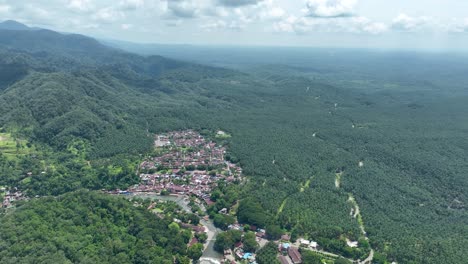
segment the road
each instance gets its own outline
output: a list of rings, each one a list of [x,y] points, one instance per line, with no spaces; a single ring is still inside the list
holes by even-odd
[[[220,262],[223,258],[223,255],[214,250],[214,245],[216,236],[221,230],[215,227],[211,220],[207,221],[201,218],[200,222],[205,228],[207,232],[207,242],[205,245],[202,257],[200,259],[200,264],[220,264]],[[163,196],[156,194],[149,193],[147,194],[139,194],[133,195],[145,199],[151,199],[169,201],[173,201],[177,203],[181,208],[187,212],[192,213],[191,209],[188,205],[187,197],[183,195],[175,196],[170,195],[168,196]]]

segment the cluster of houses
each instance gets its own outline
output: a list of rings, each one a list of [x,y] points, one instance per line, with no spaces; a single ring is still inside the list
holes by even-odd
[[[285,234],[276,242],[278,246],[278,260],[283,264],[298,264],[302,263],[302,256],[299,249],[318,250],[318,243],[311,240],[307,240],[303,238],[298,239],[294,244],[290,242],[291,239],[289,235]],[[244,245],[240,244],[235,246],[234,250],[225,250],[224,255],[224,261],[230,263],[255,263],[255,254],[243,251],[242,246]],[[263,240],[263,244],[266,244],[267,240],[265,239],[266,235],[266,230],[258,228],[254,226],[250,226],[250,231],[255,232],[257,238],[257,242],[261,245]],[[229,229],[244,231],[244,226],[238,223],[234,223],[236,224],[229,225],[228,228]]]
[[[196,167],[199,166],[220,165],[224,163],[225,148],[213,142],[207,142],[203,136],[192,130],[188,130],[184,131],[176,131],[161,135],[156,135],[155,146],[158,147],[166,147],[171,149],[172,151],[144,162],[141,166],[148,168],[156,168],[160,166],[171,169],[176,169],[192,165]]]
[[[300,251],[299,253],[299,248],[293,245],[288,242],[280,242],[278,246],[279,255],[278,257],[279,261],[283,264],[298,264],[302,263],[302,257]]]
[[[278,249],[280,253],[278,257],[279,261],[283,264],[298,264],[302,263],[302,256],[297,247],[293,246],[289,243],[281,243],[278,245]]]
[[[2,188],[1,192],[5,192],[5,194],[3,198],[2,206],[3,208],[7,208],[12,207],[12,203],[16,201],[23,200],[27,199],[26,198],[21,191],[17,190],[16,188],[12,191],[6,191],[5,188]]]
[[[302,257],[298,247],[313,250],[317,250],[318,246],[318,243],[314,241],[308,240],[302,238],[298,240],[295,244],[290,243],[290,237],[287,235],[283,235],[278,245],[279,256],[278,257],[279,261],[283,264],[298,264],[302,263]]]
[[[135,193],[144,192],[151,192],[160,193],[164,191],[169,193],[176,194],[194,195],[208,204],[214,203],[209,199],[212,188],[221,180],[228,182],[232,182],[240,178],[242,171],[239,166],[224,159],[226,151],[225,147],[217,145],[216,143],[207,140],[200,134],[192,130],[176,131],[156,136],[155,141],[155,146],[160,149],[162,154],[155,157],[151,157],[147,159],[140,164],[140,184],[134,186],[128,189],[127,192]]]
[[[242,263],[257,264],[256,259],[256,254],[249,252],[245,252],[243,248],[243,242],[239,242],[235,245],[234,250],[228,249],[224,250],[224,258],[223,263],[227,263],[234,264],[241,262]]]

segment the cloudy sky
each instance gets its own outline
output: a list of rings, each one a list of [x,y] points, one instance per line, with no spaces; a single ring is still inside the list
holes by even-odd
[[[33,26],[39,26],[61,31],[87,34],[95,37],[149,43],[218,44],[243,45],[360,47],[385,48],[461,49],[468,47],[468,1],[462,0],[224,0],[33,0],[0,0],[0,20],[14,19]]]

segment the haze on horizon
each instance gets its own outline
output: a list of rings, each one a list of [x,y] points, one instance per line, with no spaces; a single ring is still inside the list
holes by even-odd
[[[391,1],[379,0],[190,0],[44,0],[32,1],[0,0],[0,20],[15,20],[33,26],[42,27],[64,32],[80,33],[103,39],[112,39],[143,43],[156,43],[218,45],[296,46],[362,48],[437,50],[468,50],[468,6],[468,1],[446,0],[416,0],[412,1],[398,0]]]

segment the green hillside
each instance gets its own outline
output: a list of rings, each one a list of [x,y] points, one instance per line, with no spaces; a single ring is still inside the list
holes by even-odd
[[[5,263],[166,263],[173,263],[174,259],[182,259],[186,254],[186,238],[183,232],[173,232],[166,227],[173,222],[169,219],[161,219],[147,210],[141,204],[138,208],[132,203],[124,199],[86,191],[77,191],[62,196],[37,199],[28,202],[10,214],[3,216],[0,231],[1,244],[0,253],[0,262]]]

